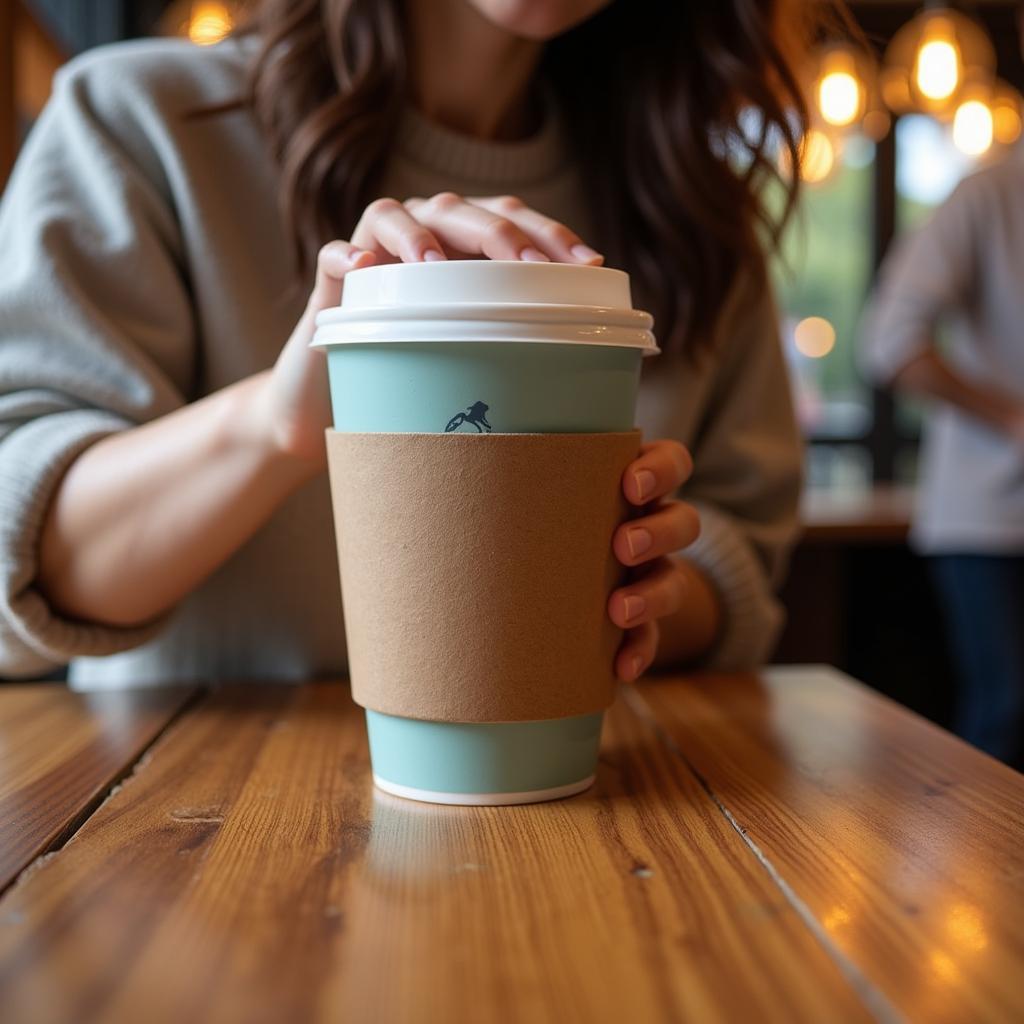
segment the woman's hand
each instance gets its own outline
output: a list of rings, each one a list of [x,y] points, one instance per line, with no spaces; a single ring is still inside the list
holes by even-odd
[[[635,681],[654,661],[659,642],[659,620],[672,615],[680,609],[689,582],[680,564],[668,555],[690,545],[700,533],[697,512],[685,502],[669,499],[692,473],[692,462],[686,448],[676,441],[661,440],[642,444],[639,457],[627,467],[622,480],[624,494],[632,505],[645,508],[645,515],[620,524],[613,538],[613,551],[623,565],[637,568],[630,583],[612,592],[607,609],[612,621],[627,632],[615,660],[616,676],[625,681]]]
[[[604,259],[566,226],[529,208],[517,197],[464,198],[452,193],[441,193],[429,199],[413,198],[402,203],[385,197],[369,204],[349,241],[335,240],[325,245],[318,253],[316,279],[306,307],[271,372],[266,375],[256,396],[254,410],[256,429],[275,451],[304,465],[311,476],[325,468],[324,430],[331,424],[329,389],[321,352],[310,348],[317,313],[340,303],[343,279],[352,270],[383,263],[434,261],[452,258],[482,258],[599,265]]]

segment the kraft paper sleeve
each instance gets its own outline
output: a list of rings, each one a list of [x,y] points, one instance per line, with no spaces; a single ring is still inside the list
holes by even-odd
[[[342,433],[327,431],[327,444],[353,695],[359,705],[391,715],[449,722],[508,722],[555,718],[601,711],[613,701],[614,657],[622,636],[607,616],[607,597],[625,574],[610,549],[614,529],[630,514],[621,489],[622,472],[639,451],[640,432],[593,434],[498,434]]]

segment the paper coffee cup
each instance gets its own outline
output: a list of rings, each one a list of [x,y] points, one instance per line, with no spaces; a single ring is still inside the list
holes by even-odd
[[[448,261],[365,268],[347,275],[341,306],[319,313],[314,345],[326,348],[335,430],[344,433],[596,434],[632,431],[642,358],[656,352],[649,315],[632,308],[628,275],[612,269],[495,261]],[[436,803],[505,804],[545,800],[580,792],[593,782],[604,712],[533,721],[471,722],[437,721],[366,710],[375,784],[393,794]]]

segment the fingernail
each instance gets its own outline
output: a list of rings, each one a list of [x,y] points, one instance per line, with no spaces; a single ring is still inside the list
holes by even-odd
[[[580,243],[571,247],[570,252],[576,259],[582,262],[603,261],[604,259],[603,255],[597,252],[584,244]]]
[[[535,248],[531,247],[525,247],[519,254],[521,260],[532,262],[550,262],[549,258],[546,254]]]
[[[626,621],[631,622],[636,618],[643,614],[646,606],[645,600],[640,596],[635,594],[626,597],[624,601],[624,612]]]
[[[648,496],[652,494],[656,485],[656,478],[654,473],[646,468],[633,474],[640,500],[642,501],[646,500]]]
[[[632,658],[631,665],[631,679],[634,680],[638,678],[642,672],[644,667],[644,660],[641,655],[636,655]]]
[[[653,540],[652,534],[649,530],[642,528],[633,528],[628,530],[626,535],[630,556],[634,558],[642,554],[651,547]]]
[[[433,249],[428,249],[423,254],[423,260],[426,262],[442,261],[446,260],[445,255],[437,250]]]

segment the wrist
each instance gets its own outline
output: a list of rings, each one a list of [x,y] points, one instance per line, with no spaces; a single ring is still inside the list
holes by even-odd
[[[229,444],[250,452],[268,478],[294,489],[318,475],[324,468],[323,452],[295,444],[288,425],[279,413],[272,389],[271,370],[253,375],[231,387],[232,401],[228,403],[225,433]]]

